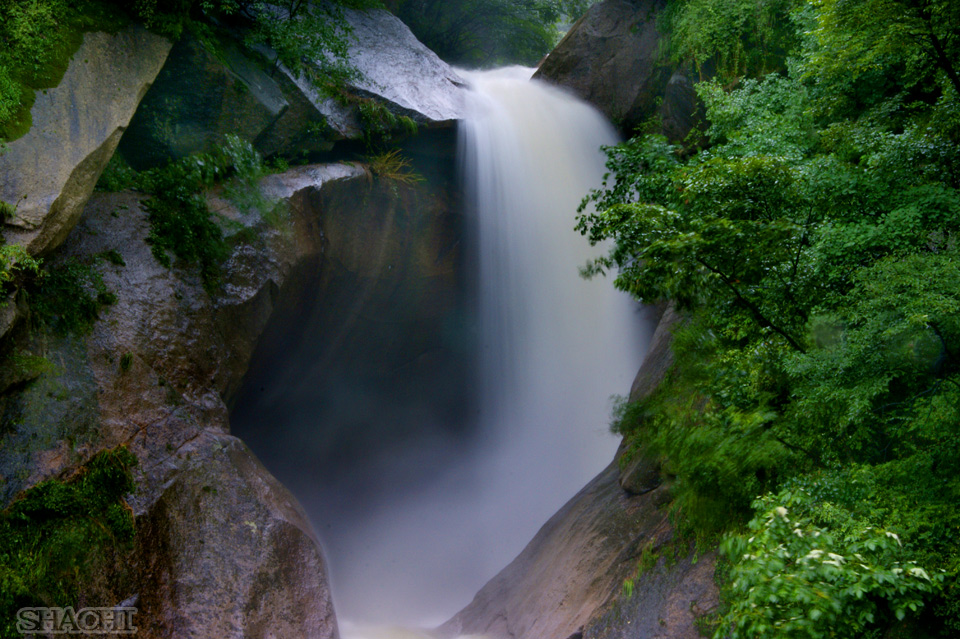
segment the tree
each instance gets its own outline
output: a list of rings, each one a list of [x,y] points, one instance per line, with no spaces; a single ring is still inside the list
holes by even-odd
[[[812,61],[824,76],[834,78],[845,75],[857,75],[878,67],[894,65],[899,67],[906,83],[921,83],[935,69],[943,72],[956,92],[960,96],[960,76],[956,62],[960,57],[960,4],[952,0],[813,0],[816,8],[816,50]]]
[[[389,8],[408,25],[417,37],[444,59],[452,63],[478,67],[512,63],[535,64],[551,50],[558,38],[557,23],[567,16],[577,17],[592,4],[590,0],[397,0],[387,4]]]

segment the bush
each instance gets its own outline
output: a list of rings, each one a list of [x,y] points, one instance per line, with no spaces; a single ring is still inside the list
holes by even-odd
[[[111,568],[118,554],[131,550],[135,531],[134,516],[123,498],[135,490],[131,469],[138,463],[133,454],[123,447],[99,453],[67,480],[47,480],[21,494],[8,508],[0,513],[0,636],[17,637],[14,627],[17,609],[29,606],[75,606],[87,592],[88,584]],[[87,605],[114,605],[115,601],[87,601]]]
[[[77,333],[82,334],[91,330],[103,306],[115,304],[117,298],[106,286],[96,266],[103,258],[97,257],[87,261],[70,258],[53,267],[41,271],[38,278],[27,287],[31,308],[39,322],[59,334]]]
[[[715,634],[715,639],[754,639],[795,637],[852,639],[862,637],[871,629],[889,626],[892,621],[916,615],[924,605],[925,598],[938,591],[944,579],[943,573],[931,574],[914,561],[908,561],[900,537],[893,532],[869,526],[849,528],[842,533],[815,525],[804,513],[812,504],[811,496],[801,491],[785,492],[760,498],[754,505],[758,515],[748,523],[748,534],[729,536],[722,545],[722,552],[732,564],[726,598],[729,605]]]

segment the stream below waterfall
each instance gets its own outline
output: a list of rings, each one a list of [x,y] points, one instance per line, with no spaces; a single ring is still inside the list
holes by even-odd
[[[303,504],[322,539],[330,570],[335,604],[344,639],[422,636],[413,631],[385,629],[384,623],[413,628],[434,627],[452,616],[529,542],[540,526],[612,459],[619,441],[608,432],[612,394],[626,395],[643,355],[650,329],[639,306],[605,280],[584,281],[577,268],[601,252],[573,230],[577,207],[588,190],[599,185],[605,168],[600,146],[617,142],[615,131],[595,109],[555,88],[529,79],[533,69],[510,68],[485,72],[461,72],[472,86],[470,113],[459,129],[459,152],[472,274],[463,319],[469,375],[424,381],[401,393],[370,395],[330,376],[310,378],[310,347],[297,347],[289,359],[300,359],[298,372],[273,376],[287,381],[244,402],[235,412],[235,430]],[[380,416],[378,428],[390,429],[391,419],[440,423],[425,434],[400,441],[379,455],[361,451],[354,460],[333,460],[313,451],[331,421],[360,424],[351,410]],[[454,378],[472,398],[469,409],[446,411],[430,409]],[[391,401],[411,403],[422,390],[416,411],[392,407]],[[334,464],[343,471],[323,473]]]

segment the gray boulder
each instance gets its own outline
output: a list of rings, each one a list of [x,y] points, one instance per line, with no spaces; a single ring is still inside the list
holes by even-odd
[[[407,26],[396,17],[383,9],[368,12],[348,11],[346,15],[358,43],[350,52],[349,61],[360,71],[360,78],[349,87],[356,93],[378,99],[398,115],[407,115],[419,123],[427,125],[454,121],[463,117],[466,83],[454,70],[423,44],[419,42]]]
[[[138,169],[209,149],[230,132],[250,141],[265,156],[329,150],[336,141],[362,138],[366,126],[357,104],[370,100],[396,116],[407,116],[423,127],[449,126],[463,114],[465,84],[455,71],[417,40],[403,22],[384,10],[361,11],[345,9],[344,16],[354,33],[348,59],[360,76],[343,87],[343,94],[335,98],[320,92],[306,74],[298,74],[276,63],[276,53],[262,46],[252,50],[241,44],[236,35],[221,29],[212,34],[211,50],[189,32],[177,43],[164,70],[145,99],[120,147],[124,157]]]
[[[238,639],[254,637],[293,637],[305,639],[330,639],[339,636],[324,561],[317,538],[304,512],[285,488],[268,473],[239,439],[206,431],[185,450],[190,456],[146,516],[138,519],[138,540],[141,550],[138,636],[156,637]]]
[[[7,242],[23,244],[34,255],[47,253],[60,244],[76,223],[103,169],[112,155],[137,106],[163,65],[171,46],[169,41],[134,25],[114,34],[95,32],[85,34],[83,43],[70,62],[59,86],[38,93],[32,112],[33,126],[26,135],[7,144],[5,152],[0,153],[0,200],[16,206],[15,217],[4,220],[3,234]]]
[[[663,639],[697,638],[696,617],[713,609],[718,601],[713,578],[714,557],[685,557],[674,563],[667,563],[667,552],[686,548],[685,542],[679,541],[663,507],[670,501],[665,486],[639,496],[626,494],[619,486],[617,466],[614,462],[566,504],[541,529],[518,557],[482,588],[471,603],[437,631],[442,638],[476,634],[496,639],[540,639],[657,637]],[[643,552],[655,553],[660,557],[652,569],[637,577],[637,563]],[[625,579],[637,581],[632,598],[622,591]]]
[[[359,77],[347,83],[346,92],[353,97],[372,99],[384,106],[394,115],[409,117],[420,125],[431,126],[450,124],[464,115],[466,83],[454,70],[418,40],[403,22],[385,10],[360,11],[347,9],[344,15],[353,32],[354,42],[347,59],[359,73]],[[283,70],[324,116],[329,126],[344,138],[358,138],[363,134],[364,124],[354,103],[320,95],[308,80]]]
[[[656,20],[666,4],[665,0],[604,0],[592,6],[541,64],[533,77],[565,87],[603,111],[618,127],[623,134],[630,135],[639,127],[646,132],[657,129],[673,141],[683,140],[700,116],[700,106],[693,89],[693,77],[688,67],[677,68],[660,54],[662,36],[657,28]]]

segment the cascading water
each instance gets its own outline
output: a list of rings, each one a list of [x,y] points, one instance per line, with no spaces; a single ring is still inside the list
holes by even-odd
[[[480,424],[478,439],[464,457],[453,459],[449,480],[407,499],[395,521],[380,519],[361,535],[367,548],[380,548],[384,569],[366,579],[366,609],[384,610],[389,599],[402,624],[428,624],[449,616],[514,557],[558,508],[612,459],[618,442],[606,432],[611,393],[626,393],[641,357],[645,338],[637,304],[604,281],[585,281],[578,276],[577,267],[599,252],[573,231],[575,210],[588,190],[599,185],[605,165],[600,145],[616,143],[616,134],[606,120],[591,107],[548,85],[529,81],[532,69],[511,68],[488,72],[463,72],[473,86],[472,111],[461,127],[460,147],[464,184],[477,232]],[[345,638],[376,636],[345,625]],[[346,619],[362,614],[351,605],[339,611]]]
[[[438,625],[469,603],[475,593],[522,550],[543,523],[611,460],[618,442],[607,431],[611,394],[627,392],[644,348],[639,307],[605,281],[583,281],[576,269],[597,251],[573,230],[577,205],[589,189],[599,185],[604,167],[600,145],[616,142],[614,131],[595,110],[560,91],[530,80],[531,69],[469,73],[472,112],[460,128],[460,151],[469,231],[464,232],[473,254],[465,270],[476,277],[473,294],[457,289],[454,310],[422,328],[404,318],[420,317],[422,299],[446,309],[424,293],[419,281],[383,276],[399,257],[360,263],[372,271],[368,279],[352,277],[331,258],[318,272],[337,276],[314,301],[296,299],[295,330],[280,322],[245,384],[231,418],[233,428],[296,495],[316,525],[328,558],[335,605],[344,639],[417,635],[359,625],[393,623],[422,628]],[[344,249],[387,247],[400,213],[370,209],[354,230],[347,215],[339,237],[354,237]],[[473,299],[474,319],[465,323],[462,297]],[[430,357],[420,360],[421,343],[431,343]],[[412,252],[433,260],[433,246]],[[397,332],[400,318],[413,334]]]

